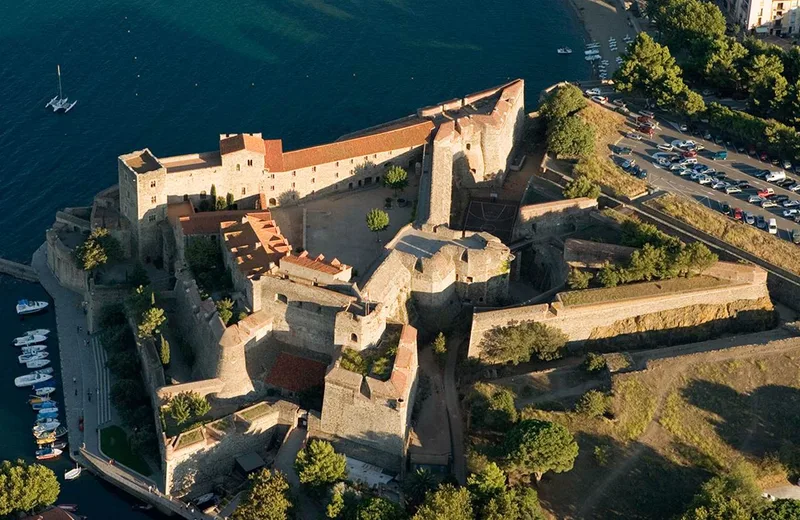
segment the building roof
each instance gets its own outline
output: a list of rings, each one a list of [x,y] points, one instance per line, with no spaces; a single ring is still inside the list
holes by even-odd
[[[213,211],[201,212],[186,216],[182,216],[178,218],[184,235],[206,235],[219,233],[222,222],[238,222],[253,210],[226,210],[224,211]],[[266,213],[267,217],[271,218],[268,209],[259,213]]]
[[[321,254],[316,257],[310,257],[305,250],[302,254],[294,256],[290,254],[280,259],[281,263],[286,262],[317,271],[328,274],[335,275],[347,269],[349,266],[341,263],[335,258],[329,262],[325,262],[325,257]]]
[[[247,474],[248,474],[267,465],[265,462],[256,452],[250,452],[235,458],[235,460],[237,465]]]
[[[134,152],[121,156],[121,158],[129,168],[131,168],[136,174],[142,174],[157,170],[161,167],[159,160],[151,153],[149,149],[145,149],[140,151]]]
[[[393,129],[383,132],[345,140],[289,152],[283,153],[283,170],[288,171],[337,161],[355,157],[372,155],[377,153],[423,145],[428,139],[435,125],[430,121],[423,121],[411,125]]]
[[[280,258],[291,252],[291,246],[281,233],[280,229],[272,219],[269,210],[257,212],[249,212],[238,222],[221,222],[221,231],[225,245],[233,257],[240,271],[249,277],[266,273],[270,268],[271,264],[277,264]]]
[[[261,154],[265,154],[265,143],[260,134],[240,134],[230,135],[224,134],[220,136],[220,153],[223,155],[244,150]]]
[[[321,362],[281,352],[278,356],[265,381],[267,384],[285,389],[294,392],[298,392],[315,387],[324,385],[327,365]]]

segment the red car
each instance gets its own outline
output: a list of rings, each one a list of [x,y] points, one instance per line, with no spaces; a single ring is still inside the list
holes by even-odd
[[[760,160],[766,162],[768,161],[768,156],[766,152],[761,152],[759,155]]]
[[[652,118],[647,116],[641,116],[637,117],[637,122],[640,123],[648,123],[652,121]]]
[[[687,150],[683,152],[682,153],[683,157],[688,158],[692,158],[697,157],[697,152],[694,150]]]
[[[645,125],[641,125],[638,129],[639,132],[647,135],[651,137],[653,137],[654,133],[654,131],[653,127]]]
[[[774,195],[775,193],[773,189],[771,188],[767,188],[763,189],[760,189],[757,193],[758,196],[764,198],[768,198]]]
[[[733,213],[733,218],[736,220],[742,220],[743,218],[743,212],[741,208],[734,208]]]

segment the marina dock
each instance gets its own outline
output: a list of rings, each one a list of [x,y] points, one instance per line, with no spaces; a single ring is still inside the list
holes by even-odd
[[[38,283],[39,279],[38,275],[34,268],[29,265],[15,262],[0,258],[0,274],[4,274],[10,276],[26,281],[31,282]]]

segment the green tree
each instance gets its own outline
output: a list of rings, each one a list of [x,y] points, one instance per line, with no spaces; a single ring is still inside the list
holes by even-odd
[[[434,354],[441,365],[443,364],[446,359],[447,351],[446,338],[443,332],[440,331],[434,340],[432,348]]]
[[[678,256],[675,261],[678,266],[683,270],[682,274],[700,274],[713,265],[718,261],[718,256],[714,253],[710,251],[706,245],[700,242],[693,242],[685,247]]]
[[[209,413],[211,409],[211,406],[206,397],[201,395],[196,392],[188,392],[189,396],[189,407],[193,417],[198,418],[202,417]]]
[[[590,282],[593,277],[591,273],[574,268],[569,271],[567,280],[567,284],[570,289],[577,290],[584,289],[588,288]]]
[[[227,206],[227,201],[225,197],[220,196],[216,198],[214,209],[217,211],[222,211],[227,209],[228,205]]]
[[[231,320],[233,316],[233,312],[234,302],[229,298],[225,298],[216,302],[216,306],[219,316],[222,320],[225,325],[228,325]]]
[[[128,282],[135,287],[144,286],[148,286],[150,283],[149,275],[144,267],[141,262],[137,262],[128,278]]]
[[[217,198],[217,190],[215,184],[212,184],[211,188],[210,189],[210,197],[212,201],[216,202]]]
[[[468,399],[470,406],[470,416],[474,425],[483,426],[498,431],[505,431],[516,421],[518,416],[514,401],[515,395],[510,389],[487,383],[478,382],[473,387]]]
[[[169,410],[170,416],[175,420],[178,425],[186,423],[192,417],[189,400],[182,394],[179,394],[170,400]]]
[[[335,489],[334,489],[330,501],[326,507],[326,517],[333,519],[338,518],[344,510],[345,506],[344,498],[342,493]]]
[[[112,384],[110,395],[112,401],[115,406],[123,415],[131,412],[138,407],[147,402],[146,397],[142,383],[140,379],[119,379]]]
[[[385,211],[375,208],[369,211],[366,216],[366,223],[369,230],[377,234],[385,229],[389,226],[389,215]]]
[[[506,455],[506,463],[508,470],[520,475],[526,475],[533,474],[538,482],[546,471],[553,471],[558,473],[571,470],[578,453],[578,446],[568,429],[562,425],[534,419],[529,419],[520,422],[506,435],[504,443]]]
[[[789,499],[779,499],[767,505],[768,507],[755,516],[755,520],[796,520],[800,518],[800,501]]]
[[[122,255],[122,249],[119,243],[110,233],[107,228],[95,228],[89,235],[81,245],[76,248],[75,253],[77,259],[82,268],[86,271],[92,271],[108,263],[119,259]]]
[[[337,454],[329,442],[316,439],[312,439],[305,448],[298,453],[294,466],[299,478],[300,482],[314,488],[325,486],[345,479],[347,475],[345,455]]]
[[[384,177],[384,182],[386,186],[392,189],[396,194],[404,189],[408,184],[408,174],[406,170],[399,166],[396,165],[389,168]]]
[[[54,472],[46,467],[36,463],[28,465],[21,459],[14,462],[6,460],[0,464],[0,515],[8,515],[19,512],[28,513],[34,510],[54,503],[58,497],[60,490],[60,486]]]
[[[608,412],[610,404],[608,396],[596,390],[590,390],[583,394],[576,404],[575,409],[577,413],[591,417],[600,417],[604,415]]]
[[[722,38],[704,39],[698,44],[700,48],[695,51],[694,55],[698,57],[696,67],[698,73],[702,75],[706,81],[717,88],[724,95],[730,95],[743,89],[743,79],[741,63],[748,55],[747,49],[733,38],[726,37]]]
[[[584,368],[590,373],[598,373],[606,369],[607,365],[605,357],[599,354],[592,352],[588,352],[584,360]]]
[[[458,488],[450,484],[444,484],[435,491],[428,493],[424,501],[413,517],[413,520],[473,520],[473,511],[470,494],[466,488]]]
[[[536,492],[528,486],[516,486],[506,489],[489,499],[480,509],[480,514],[477,516],[482,520],[545,520]]]
[[[225,205],[226,203],[226,209],[235,209],[236,203],[235,204],[235,199],[233,193],[229,192],[228,192],[226,196]]]
[[[250,475],[250,487],[245,496],[239,503],[231,516],[232,520],[286,520],[290,518],[290,511],[293,506],[291,501],[288,481],[282,473],[264,469],[259,472]]]
[[[138,286],[130,294],[127,299],[128,306],[133,314],[137,316],[140,316],[150,307],[152,299],[153,293],[149,286]]]
[[[751,469],[741,466],[736,468],[729,474],[714,477],[703,484],[700,491],[694,498],[687,512],[682,516],[680,520],[750,520],[765,508],[765,503],[761,496]]]
[[[549,123],[575,114],[587,106],[587,101],[582,92],[577,86],[570,84],[562,84],[548,94],[542,103],[539,111],[544,120]]]
[[[484,501],[502,492],[506,486],[506,475],[495,462],[489,462],[480,473],[470,475],[467,481],[467,487],[474,497],[480,501]]]
[[[658,20],[659,28],[664,34],[670,44],[679,47],[687,43],[703,39],[719,39],[725,35],[726,21],[720,9],[712,3],[699,0],[673,0],[667,2],[665,12]]]
[[[410,505],[414,507],[422,503],[427,493],[435,489],[437,484],[437,479],[431,472],[426,469],[418,469],[406,478],[403,484],[403,490]]]
[[[128,376],[138,373],[140,366],[139,360],[137,354],[133,351],[126,350],[122,351],[116,351],[109,354],[106,364],[110,371],[116,375]]]
[[[596,199],[601,195],[601,189],[597,184],[592,181],[585,175],[580,175],[569,181],[563,191],[564,197],[570,199],[586,197]]]
[[[554,153],[559,157],[581,158],[589,156],[594,152],[596,135],[593,126],[588,124],[579,117],[568,117],[566,118],[558,119],[548,126],[547,135],[547,144],[548,150]]]
[[[165,313],[163,309],[156,307],[152,307],[143,312],[141,316],[141,321],[138,326],[138,332],[140,337],[145,338],[153,338],[154,334],[158,332],[159,328],[166,320]]]
[[[368,497],[363,500],[356,506],[354,514],[350,517],[353,520],[403,520],[407,518],[405,512],[395,503],[381,497]]]
[[[165,339],[163,335],[160,335],[160,358],[163,365],[169,365],[170,363],[171,355],[170,346],[169,342]]]
[[[511,322],[507,325],[495,327],[486,333],[482,342],[483,353],[487,360],[494,363],[506,363],[510,362],[516,365],[521,362],[527,362],[534,355],[541,360],[551,360],[560,358],[568,337],[559,329],[537,322]]]

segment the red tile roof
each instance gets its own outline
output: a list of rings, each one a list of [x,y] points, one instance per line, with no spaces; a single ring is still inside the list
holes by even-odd
[[[265,143],[260,134],[237,134],[227,137],[221,137],[220,142],[220,153],[223,155],[234,152],[245,150],[261,154],[265,154]]]
[[[284,171],[283,164],[283,157],[282,142],[279,138],[274,140],[264,140],[265,154],[265,164],[264,168],[270,171]]]
[[[238,222],[221,222],[221,230],[225,246],[231,253],[240,271],[248,277],[259,275],[268,271],[271,263],[278,263],[280,258],[291,252],[291,246],[271,217],[271,213],[267,210],[259,212],[250,212]]]
[[[321,254],[314,258],[308,256],[308,253],[305,251],[298,256],[288,255],[282,258],[281,257],[281,262],[287,262],[310,269],[316,270],[328,274],[335,275],[343,271],[348,268],[348,266],[340,262],[335,258],[329,262],[324,262],[324,256]]]
[[[299,392],[311,388],[324,385],[325,375],[327,367],[324,363],[313,360],[292,355],[282,352],[278,356],[274,364],[265,380],[267,384],[285,389],[294,392]]]

